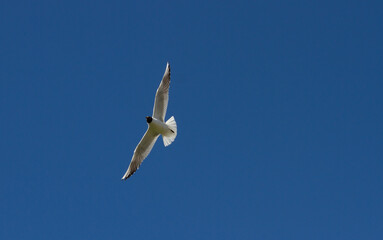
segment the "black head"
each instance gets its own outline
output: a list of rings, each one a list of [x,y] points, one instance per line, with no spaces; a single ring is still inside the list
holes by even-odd
[[[147,123],[151,123],[152,121],[152,117],[148,116],[146,117]]]

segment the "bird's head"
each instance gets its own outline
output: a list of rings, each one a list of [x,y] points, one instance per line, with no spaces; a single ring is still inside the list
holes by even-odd
[[[147,123],[151,123],[152,121],[152,117],[148,116],[146,118]]]

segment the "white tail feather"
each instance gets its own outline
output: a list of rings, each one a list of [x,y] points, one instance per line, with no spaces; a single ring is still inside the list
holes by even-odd
[[[171,144],[175,139],[177,135],[177,127],[176,122],[174,116],[173,116],[167,120],[166,123],[169,128],[169,129],[173,132],[168,135],[164,136],[163,134],[163,140],[165,147]]]

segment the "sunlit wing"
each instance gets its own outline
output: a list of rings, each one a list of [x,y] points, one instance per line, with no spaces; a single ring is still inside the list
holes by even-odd
[[[122,178],[124,180],[130,177],[139,167],[145,158],[148,156],[152,149],[159,135],[152,132],[148,129],[144,135],[134,151],[134,153],[128,169]]]
[[[170,66],[168,62],[166,68],[166,69],[162,80],[158,88],[156,93],[154,106],[153,111],[153,117],[159,120],[164,121],[167,109],[169,96],[170,76]]]

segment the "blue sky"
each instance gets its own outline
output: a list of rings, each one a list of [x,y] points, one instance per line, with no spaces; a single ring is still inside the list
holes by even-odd
[[[325,239],[383,239],[383,183],[382,179],[383,159],[383,82],[383,22],[381,1],[189,1],[1,1],[0,9],[0,239]],[[172,64],[172,79],[167,117],[174,115],[178,125],[178,135],[175,142],[166,149],[159,140],[136,174],[126,181],[120,180],[128,166],[134,149],[147,127],[145,116],[152,114],[155,93],[168,61]]]

